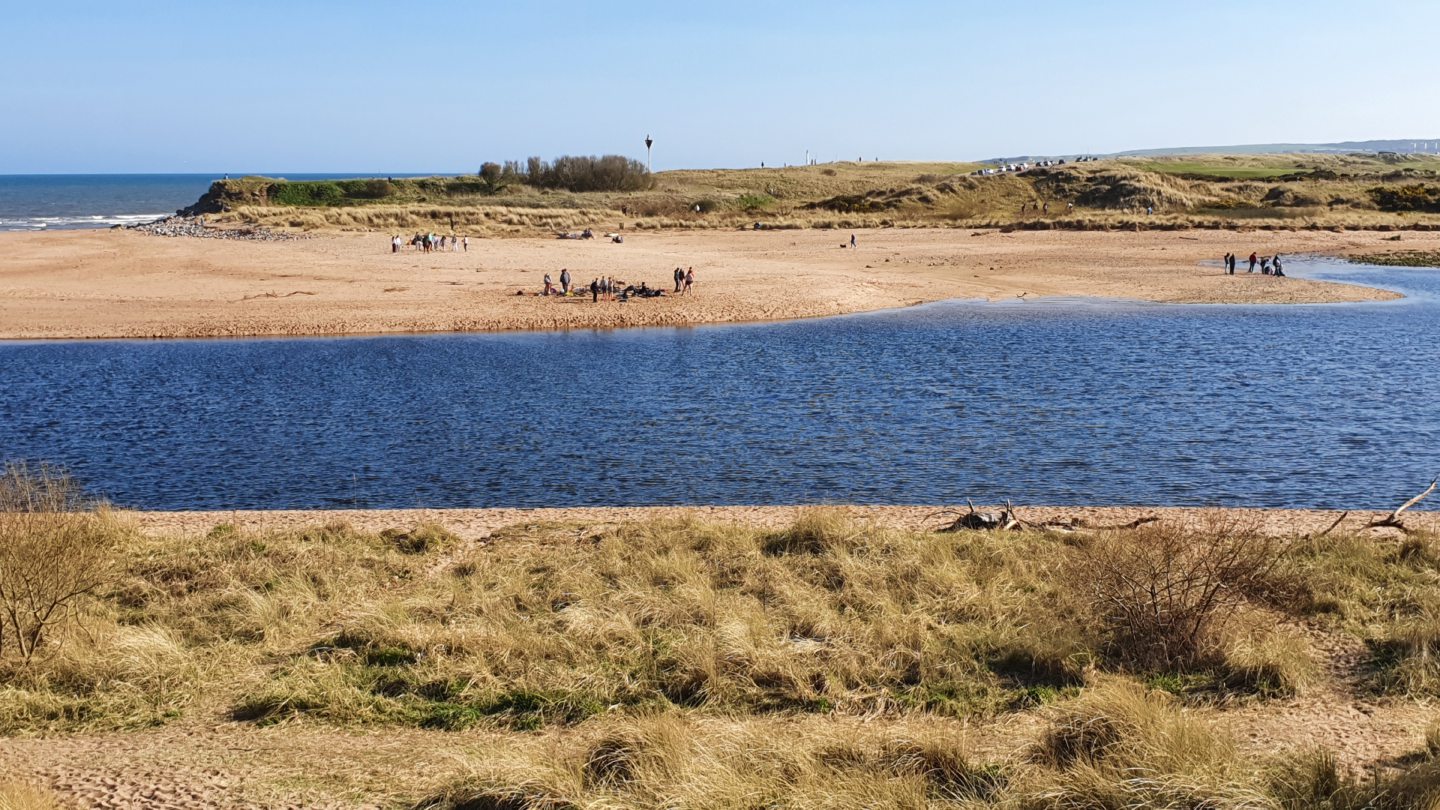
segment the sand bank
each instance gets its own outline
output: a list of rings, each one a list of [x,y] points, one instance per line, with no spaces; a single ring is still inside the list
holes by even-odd
[[[655,519],[692,519],[765,528],[789,526],[804,510],[816,508],[803,506],[666,506],[662,507],[620,507],[352,510],[255,510],[192,512],[140,512],[133,515],[141,531],[155,536],[204,534],[221,523],[252,531],[289,530],[339,521],[365,531],[378,532],[388,529],[408,529],[423,523],[438,524],[469,541],[481,541],[502,527],[527,524],[571,523],[594,527]],[[1340,511],[1310,510],[1230,509],[1220,510],[1181,507],[1091,507],[1029,506],[1016,508],[1017,515],[1028,521],[1081,520],[1093,525],[1119,524],[1150,516],[1173,522],[1191,523],[1206,520],[1218,514],[1275,535],[1321,532],[1342,516]],[[934,530],[968,508],[964,506],[875,506],[851,505],[823,507],[840,511],[854,519],[902,530]],[[1412,528],[1440,529],[1440,512],[1410,512],[1407,522]],[[1357,529],[1382,513],[1352,512],[1336,530]]]
[[[858,232],[859,249],[842,247],[850,232],[816,231],[634,233],[623,243],[542,239],[472,239],[468,253],[390,253],[386,234],[351,234],[275,243],[160,237],[125,231],[0,233],[0,338],[86,338],[299,335],[626,327],[790,319],[891,308],[938,300],[1094,296],[1180,303],[1316,303],[1388,299],[1394,294],[1357,286],[1254,275],[1224,276],[1217,260],[1225,253],[1339,253],[1391,246],[1380,233],[1194,231],[1105,233],[890,229]],[[601,274],[669,289],[675,266],[693,267],[698,281],[692,297],[592,304],[588,298],[536,298],[543,274],[569,268],[577,285]],[[1406,234],[1406,248],[1440,249],[1440,234]]]

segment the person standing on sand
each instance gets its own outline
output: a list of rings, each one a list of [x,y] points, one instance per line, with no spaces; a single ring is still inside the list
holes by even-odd
[[[560,276],[561,287],[563,296],[569,296],[571,288],[571,276],[568,269],[562,269]]]
[[[462,238],[462,243],[464,252],[468,252],[468,235],[463,237]]]
[[[1252,252],[1249,257],[1249,267],[1247,272],[1253,273],[1258,262],[1258,257],[1256,253]]]
[[[683,295],[689,295],[694,281],[694,276],[693,267],[690,267],[684,277]]]
[[[1283,277],[1284,275],[1281,262],[1281,256],[1277,253],[1273,259],[1273,275],[1279,277]]]
[[[598,302],[600,287],[600,280],[597,278],[591,280],[590,289],[592,296],[592,303]]]
[[[850,236],[850,247],[853,249],[857,247],[857,241],[856,236],[853,232]]]
[[[681,267],[676,267],[673,273],[674,291],[676,294],[681,293],[684,276],[684,272]]]
[[[545,273],[543,278],[544,290],[544,296],[548,297],[552,295],[553,291],[553,287],[551,275],[547,272]]]

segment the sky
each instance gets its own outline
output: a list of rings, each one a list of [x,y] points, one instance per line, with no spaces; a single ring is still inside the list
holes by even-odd
[[[1440,61],[1432,36],[1440,29],[1440,4],[1433,0],[1136,2],[898,0],[882,3],[736,0],[720,3],[413,0],[405,3],[306,0],[226,2],[17,2],[0,12],[0,173],[133,172],[469,172],[486,160],[616,153],[644,159],[644,136],[654,136],[654,169],[797,164],[806,159],[970,160],[1009,155],[1099,153],[1153,147],[1440,137],[1440,106],[1432,102]]]

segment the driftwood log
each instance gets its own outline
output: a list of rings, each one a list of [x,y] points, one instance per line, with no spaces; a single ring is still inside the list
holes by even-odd
[[[968,511],[947,510],[931,516],[956,515],[952,521],[937,528],[937,532],[948,533],[966,530],[999,531],[1019,531],[1027,529],[1069,532],[1080,531],[1117,531],[1134,529],[1161,520],[1158,516],[1146,516],[1126,523],[1116,524],[1094,524],[1082,518],[1061,519],[1039,522],[1021,519],[1012,505],[1008,500],[1001,511],[977,511],[973,503],[967,502]]]
[[[1437,486],[1440,482],[1440,476],[1436,476],[1424,491],[1407,501],[1387,516],[1369,522],[1363,529],[1384,528],[1395,528],[1406,534],[1411,531],[1403,523],[1402,514],[1406,511],[1420,502],[1436,490]]]
[[[1310,535],[1309,539],[1319,539],[1328,535],[1333,531],[1349,516],[1350,512],[1345,511],[1331,524],[1324,530],[1316,534]]]

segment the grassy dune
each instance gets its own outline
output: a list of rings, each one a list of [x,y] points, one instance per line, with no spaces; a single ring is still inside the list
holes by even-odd
[[[220,182],[211,196],[220,223],[317,230],[435,231],[525,235],[582,229],[743,228],[758,222],[769,228],[919,227],[924,226],[1104,229],[1143,228],[1440,228],[1440,158],[1421,156],[1296,154],[1112,159],[989,177],[972,176],[978,163],[843,162],[814,166],[732,170],[688,170],[657,173],[649,190],[620,192],[573,192],[512,184],[498,188],[470,177],[347,181],[319,196],[310,194],[310,184],[248,178]],[[285,204],[313,199],[313,204]]]
[[[67,623],[56,623],[30,662],[8,655],[0,672],[0,734],[13,735],[116,732],[194,723],[287,729],[393,729],[397,733],[477,734],[469,754],[407,791],[402,805],[433,807],[1241,807],[1434,808],[1440,793],[1440,726],[1415,725],[1403,761],[1340,763],[1301,726],[1277,756],[1241,749],[1225,719],[1348,690],[1388,711],[1417,712],[1440,695],[1440,539],[1424,534],[1270,538],[1219,514],[1202,525],[1073,532],[902,532],[816,510],[780,531],[675,519],[616,525],[518,524],[471,542],[431,525],[371,534],[338,523],[289,532],[247,533],[222,524],[202,537],[143,537],[121,516],[98,510],[67,519],[64,532],[110,552],[111,573]],[[0,540],[34,549],[56,528],[42,515],[0,511]],[[1368,649],[1362,660],[1340,673],[1327,650],[1335,645]]]

